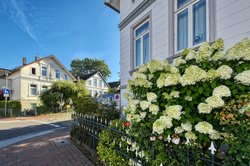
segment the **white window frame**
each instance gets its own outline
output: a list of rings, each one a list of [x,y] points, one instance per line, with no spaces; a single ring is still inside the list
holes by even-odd
[[[43,91],[48,90],[49,87],[46,85],[42,85],[41,88],[41,92],[45,92]],[[47,88],[44,88],[45,87]]]
[[[193,8],[194,4],[195,4],[201,1],[202,0],[191,0],[184,5],[178,9],[177,8],[177,1],[179,0],[175,0],[174,11],[174,22],[175,28],[174,26],[175,33],[174,31],[175,41],[175,53],[177,54],[183,51],[184,49],[178,51],[177,48],[178,41],[177,40],[177,15],[187,9],[188,9],[188,47],[186,48],[193,48],[198,47],[203,43],[201,43],[194,45],[193,44]],[[209,41],[209,30],[210,32],[209,25],[209,0],[205,0],[206,2],[206,41]]]
[[[98,79],[96,78],[94,78],[93,82],[93,86],[96,87],[98,87]],[[95,82],[96,80],[96,84],[95,86]]]
[[[30,92],[30,96],[37,96],[38,90],[38,85],[36,84],[30,84],[29,87]],[[36,94],[32,94],[32,85],[35,85],[36,87]]]
[[[134,57],[134,62],[133,66],[134,68],[138,68],[142,65],[144,64],[143,61],[143,36],[147,34],[148,32],[149,36],[149,52],[150,54],[151,52],[151,33],[150,31],[151,27],[150,23],[150,19],[148,18],[133,29],[133,45],[134,49],[133,52],[134,56],[133,59]],[[137,40],[140,39],[141,41],[140,52],[141,52],[140,58],[141,64],[140,63],[137,67],[136,64],[136,40]],[[138,29],[146,23],[147,21],[149,24],[149,28],[138,36],[136,36],[136,30]],[[149,54],[149,61],[151,55]]]
[[[104,87],[102,86],[103,82],[102,80],[101,80],[98,81],[98,85],[100,88]]]
[[[68,80],[68,75],[66,74],[64,74],[64,79],[67,80]]]
[[[55,77],[56,79],[60,79],[61,77],[61,70],[59,69],[55,69]],[[59,78],[57,78],[57,72],[59,72]]]
[[[43,77],[47,77],[48,75],[48,67],[46,66],[42,66],[41,69],[41,76]],[[43,75],[43,68],[46,68],[46,76]]]

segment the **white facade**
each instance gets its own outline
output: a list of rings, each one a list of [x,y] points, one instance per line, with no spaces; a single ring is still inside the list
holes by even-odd
[[[48,57],[40,59],[31,63],[22,66],[13,71],[8,77],[11,81],[11,85],[8,88],[13,90],[13,92],[10,96],[10,100],[15,100],[20,101],[22,106],[22,110],[29,109],[33,109],[34,107],[35,106],[40,104],[39,94],[44,90],[50,88],[53,82],[57,81],[58,80],[66,80],[72,82],[73,82],[74,78],[72,74],[53,56],[48,56]],[[60,75],[56,74],[56,70],[58,74],[58,70]]]
[[[93,97],[98,97],[99,95],[108,93],[108,90],[109,86],[103,78],[99,72],[97,72],[97,73],[93,75],[87,79],[85,81],[86,87],[89,91],[90,95]]]
[[[127,82],[131,75],[131,74],[135,69],[133,65],[134,54],[133,35],[133,30],[144,20],[149,18],[150,24],[150,59],[155,59],[162,60],[166,59],[171,60],[175,58],[179,53],[175,51],[176,45],[176,6],[177,0],[135,0],[134,2],[131,0],[120,0],[120,35],[120,62],[121,66],[120,70],[121,76],[121,96],[126,90]],[[207,6],[207,36],[206,41],[211,42],[215,41],[218,37],[224,39],[226,50],[237,42],[246,37],[250,37],[250,0],[206,0]],[[122,96],[121,106],[125,106],[127,102]],[[147,2],[151,5],[146,6]]]

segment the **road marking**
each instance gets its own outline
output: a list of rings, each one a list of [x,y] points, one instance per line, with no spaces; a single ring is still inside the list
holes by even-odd
[[[42,121],[38,120],[29,120],[35,122],[49,125],[56,128],[62,127],[60,126],[55,124]]]
[[[27,134],[20,136],[4,140],[0,141],[0,148],[3,148],[8,146],[12,144],[14,144],[18,142],[33,138],[39,136],[51,133],[57,131],[55,130],[64,129],[67,127],[60,127],[60,128],[49,130],[39,132]]]

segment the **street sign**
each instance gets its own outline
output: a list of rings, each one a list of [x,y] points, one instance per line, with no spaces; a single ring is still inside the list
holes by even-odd
[[[9,97],[9,94],[3,94],[4,97]]]
[[[119,101],[120,99],[120,94],[116,94],[114,95],[115,101]]]
[[[3,89],[3,94],[8,94],[9,96],[10,92],[10,89]]]

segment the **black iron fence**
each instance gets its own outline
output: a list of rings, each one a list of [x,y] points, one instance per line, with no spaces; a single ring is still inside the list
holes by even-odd
[[[133,138],[126,133],[124,127],[119,129],[118,124],[111,126],[111,121],[104,119],[92,116],[88,116],[76,113],[72,114],[72,128],[80,128],[82,132],[78,140],[80,144],[87,145],[90,149],[96,153],[96,149],[100,140],[98,135],[105,129],[110,129],[113,138],[121,138],[119,142],[114,140],[115,148],[116,152],[129,161],[130,165],[136,166],[139,165],[146,166],[153,165],[152,162],[155,158],[157,154],[157,151],[152,143],[150,147],[144,147],[150,151],[151,156],[149,158],[144,155],[142,150],[140,150],[133,146],[135,138]],[[204,151],[204,149],[197,149],[199,150],[190,149],[188,145],[183,149],[178,149],[174,148],[169,144],[166,143],[166,153],[167,155],[182,161],[184,166],[201,165],[210,165],[212,166],[223,165],[224,157],[219,157],[212,153],[208,150]],[[151,143],[157,138],[153,137],[150,137]],[[142,148],[143,146],[137,144],[136,146],[141,146]]]

